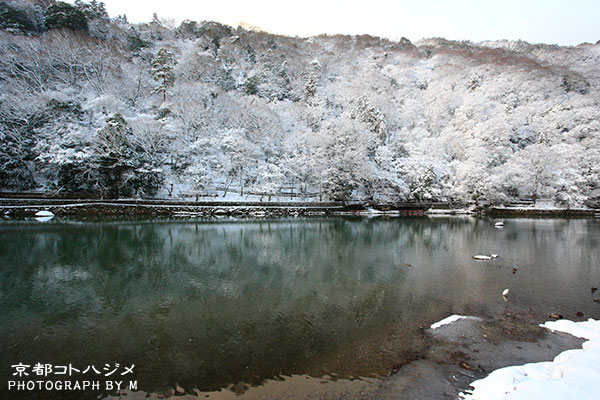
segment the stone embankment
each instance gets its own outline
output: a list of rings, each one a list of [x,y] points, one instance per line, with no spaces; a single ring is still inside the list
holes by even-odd
[[[486,215],[493,217],[547,217],[570,218],[592,218],[596,216],[600,216],[600,210],[572,208],[522,208],[500,207],[492,207],[487,210]]]
[[[297,215],[324,215],[344,211],[344,205],[340,203],[309,203],[243,202],[194,202],[151,200],[138,201],[134,200],[118,200],[110,201],[88,200],[40,199],[0,199],[0,213],[9,217],[33,217],[37,211],[49,211],[58,216],[153,216],[176,217],[229,216],[251,216],[272,215],[276,216]]]
[[[442,202],[434,203],[421,203],[411,202],[391,204],[371,204],[358,201],[347,202],[275,201],[250,201],[212,200],[193,201],[162,199],[115,199],[107,200],[91,198],[45,197],[41,195],[26,194],[20,195],[14,194],[6,195],[0,194],[0,216],[7,218],[33,217],[37,211],[49,211],[58,216],[160,216],[164,217],[255,216],[300,216],[340,214],[345,215],[384,215],[407,216],[440,215],[485,215],[496,218],[525,217],[584,218],[600,217],[600,211],[588,208],[536,208],[531,205],[502,207],[477,205],[470,203]]]

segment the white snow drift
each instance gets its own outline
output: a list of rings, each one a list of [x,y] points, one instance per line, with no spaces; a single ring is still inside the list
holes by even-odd
[[[532,363],[498,369],[485,378],[475,381],[471,385],[475,390],[466,394],[460,393],[461,399],[480,400],[493,400],[562,399],[595,400],[600,399],[600,321],[590,319],[583,322],[576,322],[565,320],[547,322],[541,325],[549,330],[568,333],[581,338],[590,339],[582,345],[582,349],[567,350],[555,357],[553,361]]]

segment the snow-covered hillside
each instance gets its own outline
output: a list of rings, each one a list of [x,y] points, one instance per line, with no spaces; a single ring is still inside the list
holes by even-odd
[[[86,14],[88,30],[52,29],[32,32],[5,25],[0,37],[0,189],[94,192],[107,196],[166,196],[185,197],[256,193],[268,197],[282,194],[325,199],[367,199],[382,202],[409,200],[483,200],[497,203],[534,196],[572,207],[598,195],[600,170],[600,45],[583,44],[572,48],[519,42],[488,42],[479,44],[430,39],[413,44],[405,39],[395,42],[366,35],[293,38],[225,26],[217,23],[184,21],[178,28],[157,20],[137,26],[99,12]],[[33,0],[4,2],[43,25],[43,10]]]

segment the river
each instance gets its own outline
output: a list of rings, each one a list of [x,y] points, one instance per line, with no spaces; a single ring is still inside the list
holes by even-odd
[[[137,381],[137,389],[151,393],[166,393],[169,389],[210,391],[228,387],[239,390],[284,376],[297,375],[347,378],[384,376],[399,365],[419,356],[424,344],[423,330],[433,322],[456,313],[492,318],[510,307],[537,315],[560,314],[575,320],[577,313],[596,318],[600,307],[590,289],[600,285],[600,221],[592,219],[507,219],[502,229],[496,228],[492,219],[461,217],[364,218],[352,217],[323,217],[243,220],[225,219],[215,220],[97,220],[5,221],[0,223],[0,337],[2,398],[82,398],[82,393],[36,390],[25,394],[8,389],[7,382],[17,379],[61,380],[57,367],[73,365],[71,380],[97,379],[105,381],[113,368],[122,380]],[[47,377],[34,374],[33,367],[37,362],[55,367]],[[15,365],[29,365],[29,376],[17,377]],[[497,260],[477,261],[471,256],[498,254]]]

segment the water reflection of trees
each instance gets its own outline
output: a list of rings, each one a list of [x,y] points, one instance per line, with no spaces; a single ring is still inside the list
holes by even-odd
[[[376,219],[328,218],[324,219],[263,220],[251,222],[159,222],[56,224],[6,224],[1,226],[0,257],[3,348],[13,341],[29,345],[32,353],[43,346],[48,357],[102,358],[104,362],[107,351],[138,363],[142,372],[158,385],[170,382],[204,383],[205,390],[241,380],[254,381],[281,373],[320,373],[314,359],[352,345],[376,337],[396,320],[408,327],[475,302],[492,302],[495,296],[489,293],[503,271],[486,269],[469,258],[478,251],[491,253],[500,248],[528,258],[528,247],[551,248],[558,241],[582,241],[579,233],[590,225],[582,222],[548,224],[518,219],[519,229],[495,230],[486,219]],[[85,351],[71,348],[74,340],[85,344]],[[32,341],[37,331],[47,332],[42,340]]]

